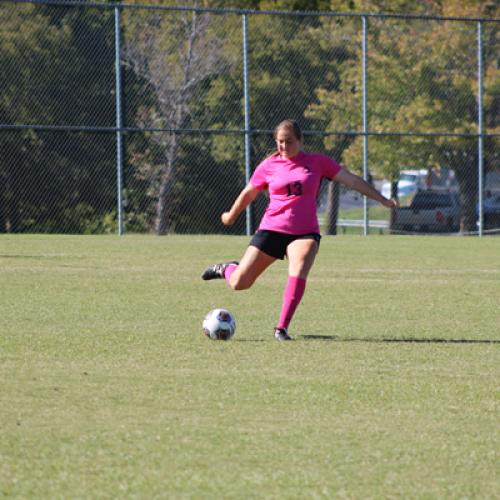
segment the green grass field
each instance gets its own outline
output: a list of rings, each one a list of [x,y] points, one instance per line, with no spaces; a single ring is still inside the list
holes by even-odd
[[[277,262],[249,291],[233,292],[222,282],[202,282],[199,277],[206,264],[240,257],[249,240],[245,237],[150,237],[0,236],[0,497],[37,498],[233,498],[237,499],[376,498],[500,498],[500,238],[352,236],[325,237],[305,295],[290,332],[298,341],[278,344],[272,337],[286,277],[286,262]],[[238,326],[235,337],[227,343],[207,340],[200,331],[203,315],[213,307],[226,307],[235,314]]]

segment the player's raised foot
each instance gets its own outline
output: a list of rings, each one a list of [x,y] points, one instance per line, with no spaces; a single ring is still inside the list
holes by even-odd
[[[280,328],[275,328],[274,334],[274,338],[279,341],[290,341],[294,340],[293,338],[289,336],[286,329]]]
[[[230,261],[230,262],[215,264],[205,269],[201,276],[202,280],[224,279],[224,274],[226,269],[228,265],[236,265],[240,264],[236,261]]]

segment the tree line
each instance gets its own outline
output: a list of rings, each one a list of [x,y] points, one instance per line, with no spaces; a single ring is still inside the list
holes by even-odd
[[[3,3],[0,7],[0,123],[86,127],[90,130],[1,129],[0,134],[0,232],[51,232],[96,233],[116,230],[116,190],[115,135],[101,129],[115,125],[114,10],[109,8]],[[191,10],[178,11],[124,8],[121,15],[124,123],[131,131],[125,135],[125,202],[127,231],[176,232],[221,232],[218,216],[244,184],[242,20],[240,13]],[[478,139],[463,134],[477,134],[477,21],[387,17],[368,17],[368,64],[369,130],[378,134],[369,138],[369,174],[396,182],[401,168],[453,169],[460,187],[464,231],[476,230]],[[307,132],[305,147],[329,153],[354,171],[361,172],[363,155],[362,116],[362,19],[358,16],[295,16],[248,14],[251,157],[253,167],[273,147],[269,132],[282,118],[296,118]],[[484,96],[484,132],[499,134],[500,89],[498,4],[465,0],[428,0],[424,2],[344,1],[255,1],[199,1],[196,6],[261,10],[410,13],[414,15],[483,18]],[[484,139],[485,170],[498,168],[498,136]],[[339,194],[330,189],[329,202],[331,214]],[[240,233],[245,229],[242,220],[228,231]],[[203,129],[213,133],[179,131]]]

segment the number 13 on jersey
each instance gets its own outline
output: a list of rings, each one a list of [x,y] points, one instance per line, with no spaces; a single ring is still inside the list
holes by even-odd
[[[294,195],[298,196],[302,195],[302,183],[299,181],[287,184],[287,195],[290,196]]]

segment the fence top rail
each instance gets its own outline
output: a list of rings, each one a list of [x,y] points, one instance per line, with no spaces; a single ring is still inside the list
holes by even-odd
[[[229,13],[243,15],[271,15],[305,17],[337,17],[378,18],[418,20],[477,22],[500,22],[500,18],[474,17],[444,16],[436,16],[412,14],[382,13],[365,12],[365,13],[321,11],[294,11],[262,10],[227,8],[219,8],[184,6],[174,6],[139,4],[128,4],[124,2],[103,3],[84,0],[7,0],[7,2],[60,6],[104,8],[113,9],[118,8],[150,10],[202,12],[220,14]]]
[[[142,128],[136,127],[98,126],[70,125],[32,124],[16,124],[0,123],[0,131],[33,130],[52,132],[70,132],[121,133],[158,133],[181,134],[190,134],[194,133],[203,134],[242,134],[249,133],[253,135],[267,135],[272,136],[274,131],[270,129],[223,129],[201,128],[160,128],[146,127]],[[304,130],[302,135],[309,136],[337,136],[341,135],[350,136],[397,137],[424,137],[432,138],[436,137],[489,138],[495,138],[500,137],[500,133],[464,133],[442,132],[389,132],[341,130],[330,131],[310,130]]]

